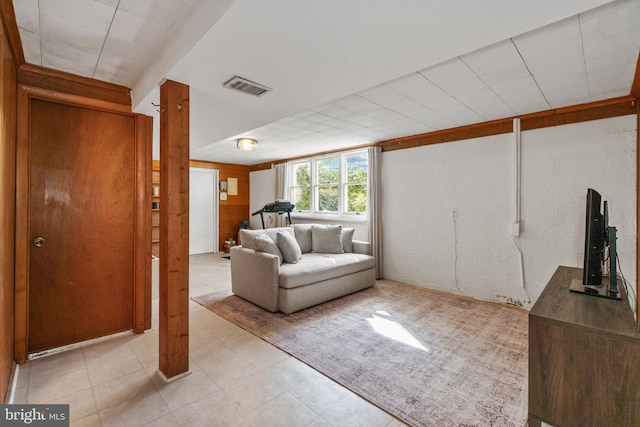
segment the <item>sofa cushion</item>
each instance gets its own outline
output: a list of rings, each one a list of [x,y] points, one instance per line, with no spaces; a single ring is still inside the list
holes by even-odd
[[[289,227],[275,227],[275,228],[252,230],[247,229],[243,229],[239,230],[239,243],[244,247],[250,249],[258,250],[254,243],[254,237],[261,235],[267,235],[275,243],[277,239],[277,232],[285,232],[289,233],[294,237],[294,231]]]
[[[255,250],[272,254],[278,256],[280,265],[283,261],[283,255],[277,245],[270,237],[265,234],[261,234],[253,237],[253,243],[255,247]]]
[[[277,232],[276,243],[282,254],[285,262],[290,263],[297,263],[302,257],[302,253],[300,248],[294,236],[289,233],[285,232]]]
[[[353,228],[343,228],[342,231],[342,241],[343,249],[345,253],[349,253],[353,252],[353,245],[352,245],[354,233],[355,233],[355,229]]]
[[[332,226],[327,226],[311,225],[312,243],[312,253],[322,253],[335,254],[344,253],[342,242],[342,228],[340,225]]]
[[[303,254],[312,252],[312,237],[311,226],[321,226],[318,224],[293,224],[292,227],[297,241]],[[342,243],[344,252],[347,253],[353,252],[352,245],[355,229],[353,228],[342,228]]]
[[[281,288],[293,288],[358,272],[375,267],[374,258],[368,255],[350,253],[346,254],[331,254],[309,253],[303,255],[301,260],[295,264],[285,264],[280,265],[279,284]]]
[[[311,224],[293,224],[294,233],[297,241],[303,254],[312,252],[312,245]]]

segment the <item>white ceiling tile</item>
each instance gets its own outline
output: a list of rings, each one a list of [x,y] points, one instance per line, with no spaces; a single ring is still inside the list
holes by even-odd
[[[387,109],[385,113],[378,115],[375,116],[377,123],[381,123],[382,124],[396,121],[404,117],[400,114],[394,111],[390,110]]]
[[[120,0],[92,0],[98,3],[101,3],[105,5],[110,6],[115,8],[118,4]]]
[[[120,56],[130,57],[131,51],[136,52],[144,49],[148,49],[156,51],[162,46],[157,46],[157,40],[166,38],[166,30],[160,27],[151,21],[118,9],[113,18],[106,44],[112,43],[118,41],[121,47],[125,47],[125,43],[130,45],[127,50],[122,52]]]
[[[50,63],[52,58],[57,57],[64,61],[82,64],[89,67],[94,68],[99,56],[99,50],[87,48],[83,49],[79,49],[77,45],[71,45],[65,40],[59,40],[50,38],[40,40],[43,59],[43,65],[49,67],[46,62]],[[48,59],[44,60],[46,56]]]
[[[340,99],[332,103],[332,104],[340,106],[349,109],[353,111],[361,111],[364,109],[369,108],[371,102],[367,100],[358,95],[353,95]]]
[[[460,59],[476,72],[481,73],[489,72],[496,68],[503,68],[522,63],[522,59],[511,40],[507,40],[482,48],[478,50],[461,56]]]
[[[582,39],[579,20],[576,16],[512,38],[513,42],[517,47],[520,54],[526,62],[534,59],[547,57],[551,51],[558,50],[563,50],[569,47],[582,45]]]
[[[309,113],[312,113],[305,117],[305,119],[313,123],[322,123],[330,119],[327,115],[319,113],[311,112]]]
[[[617,32],[601,38],[585,38],[584,54],[586,58],[596,58],[609,55],[619,52],[628,51],[630,47],[640,47],[640,25],[637,30],[633,31]]]
[[[423,103],[426,107],[434,111],[453,111],[459,109],[462,104],[452,96],[442,96],[440,97],[434,97],[427,100]]]
[[[637,49],[630,49],[630,52],[621,52],[597,58],[587,60],[587,64],[589,86],[593,100],[599,100],[611,97],[624,96],[629,94],[631,90],[631,83],[634,77],[636,69],[636,61],[630,60],[630,58],[637,57]]]
[[[360,96],[370,101],[379,105],[385,105],[395,101],[403,99],[405,97],[396,91],[391,88],[384,85],[380,85],[370,89],[358,93]]]
[[[556,68],[580,62],[584,60],[584,58],[582,46],[564,46],[566,47],[551,50],[547,56],[543,57],[536,57],[525,61],[528,70],[534,75],[547,72]]]
[[[637,30],[638,24],[640,21],[640,1],[636,0],[620,0],[605,5],[590,11],[585,12],[580,14],[580,22],[584,38],[602,38],[617,33]]]
[[[496,96],[492,90],[487,87],[483,87],[481,88],[459,94],[455,96],[455,99],[464,104],[468,104],[470,102],[488,99],[495,98]]]
[[[579,22],[576,16],[520,36],[514,37],[513,41],[518,51],[525,61],[526,65],[533,74],[544,72],[563,64],[569,64],[581,61],[583,57],[583,45]]]
[[[439,94],[443,94],[444,92],[419,73],[415,72],[394,80],[385,84],[385,85],[406,96],[415,96],[415,93],[420,91],[433,92]]]
[[[39,0],[41,19],[46,16],[54,18],[72,25],[82,27],[83,30],[101,31],[105,35],[112,20],[115,11],[115,7],[93,1],[81,0],[67,0],[63,1],[57,0]]]
[[[194,4],[183,0],[120,0],[119,9],[126,11],[137,16],[153,22],[156,25],[161,27],[165,30],[175,31],[181,26],[186,16],[188,16],[192,9]]]
[[[517,114],[524,114],[546,110],[551,108],[533,78],[529,78],[517,81],[508,82],[503,84],[493,86],[492,89],[508,107]]]
[[[49,15],[41,15],[40,21],[40,25],[43,36],[41,38],[43,42],[52,39],[62,42],[67,46],[83,51],[88,50],[99,54],[104,42],[104,37],[106,33],[106,29],[97,27],[85,26],[76,26],[67,21],[62,20],[57,17]]]
[[[395,100],[386,104],[387,108],[401,115],[411,117],[423,115],[428,111],[426,107],[408,98],[403,97]]]
[[[27,30],[30,32],[37,32],[40,30],[39,23],[39,14],[37,0],[33,1],[22,1],[14,3],[14,9],[16,18],[19,28]]]
[[[484,121],[483,117],[479,115],[461,103],[457,102],[457,104],[452,104],[446,108],[436,109],[443,117],[451,121],[456,124],[456,126],[464,125],[465,124],[476,123]]]
[[[440,105],[441,100],[451,99],[451,96],[447,94],[440,88],[430,81],[424,75],[417,73],[413,73],[403,79],[398,79],[392,82],[385,84],[400,93],[404,96],[423,106],[433,109],[433,105]]]
[[[434,130],[438,130],[450,128],[456,126],[457,123],[451,120],[444,117],[439,113],[435,112],[431,112],[425,117],[421,121],[421,123]]]
[[[54,69],[71,73],[82,76],[91,76],[93,69],[92,65],[87,65],[87,61],[76,62],[69,60],[67,60],[58,55],[51,56],[43,52],[42,60],[43,66]]]
[[[331,107],[322,111],[322,113],[331,118],[339,118],[352,113],[351,110],[347,109],[343,107],[332,105]]]
[[[486,120],[492,120],[514,116],[515,112],[510,109],[501,99],[496,96],[489,98],[485,98],[479,99],[465,103],[469,108],[475,111],[475,112]]]
[[[527,76],[529,72],[522,58],[511,40],[508,40],[471,53],[464,55],[460,58],[486,85],[490,86],[520,79]]]
[[[420,73],[445,92],[450,95],[454,96],[460,93],[467,92],[485,87],[485,85],[462,60],[456,58],[442,64],[420,71]]]
[[[21,40],[26,62],[32,64],[38,65],[42,65],[42,60],[40,46],[40,36],[36,33],[28,32],[21,29],[19,31]]]
[[[569,106],[582,104],[592,102],[592,98],[589,96],[581,95],[567,92],[563,94],[552,94],[548,96],[548,100],[553,108],[560,108]]]
[[[486,85],[490,86],[520,80],[530,75],[529,71],[526,66],[522,58],[511,40],[509,40],[460,57],[461,59]]]
[[[39,6],[39,0],[13,0],[13,4],[14,8],[19,7],[28,7],[37,9]]]

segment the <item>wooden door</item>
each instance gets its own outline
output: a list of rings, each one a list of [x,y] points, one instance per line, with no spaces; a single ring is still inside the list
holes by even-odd
[[[29,234],[30,243],[28,261],[28,353],[35,352],[131,329],[133,325],[134,278],[135,160],[135,117],[127,115],[34,99],[31,103],[29,154]]]

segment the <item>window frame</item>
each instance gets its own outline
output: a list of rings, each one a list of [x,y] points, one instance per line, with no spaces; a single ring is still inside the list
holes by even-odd
[[[295,210],[290,214],[294,217],[309,217],[319,219],[347,219],[351,221],[366,221],[368,213],[365,206],[365,212],[348,212],[348,189],[349,185],[366,185],[367,198],[370,194],[368,178],[370,171],[368,149],[360,149],[334,153],[293,160],[289,162],[289,167],[290,173],[287,191],[288,196],[292,203],[295,203],[292,197],[296,189],[305,188],[309,188],[310,194],[310,203],[309,210],[301,210],[296,206]],[[354,155],[364,155],[367,161],[367,180],[364,182],[351,182],[347,181],[348,177],[347,164],[347,158]],[[338,194],[337,199],[338,210],[336,212],[330,211],[322,211],[318,209],[318,189],[325,186],[336,186]],[[328,184],[318,182],[318,164],[323,161],[337,157],[338,163],[338,182]],[[309,185],[298,185],[295,181],[295,177],[296,165],[309,164],[310,181]]]

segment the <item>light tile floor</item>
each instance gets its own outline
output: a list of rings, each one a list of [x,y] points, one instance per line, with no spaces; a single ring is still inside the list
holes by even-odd
[[[190,300],[190,374],[171,383],[164,383],[157,374],[158,362],[157,299],[153,307],[153,328],[142,335],[124,334],[81,345],[76,348],[32,360],[20,367],[14,403],[69,403],[72,426],[255,426],[403,426],[401,422],[294,358],[195,303]],[[190,295],[199,295],[230,287],[230,262],[217,254],[190,256]]]

